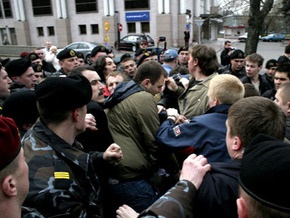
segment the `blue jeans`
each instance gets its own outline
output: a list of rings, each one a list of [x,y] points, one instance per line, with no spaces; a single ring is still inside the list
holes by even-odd
[[[118,209],[118,207],[124,205],[122,204],[126,204],[133,208],[133,209],[139,213],[148,207],[158,199],[158,193],[156,189],[146,180],[142,179],[143,180],[136,180],[123,182],[119,182],[115,184],[109,184],[108,186],[111,200],[114,205],[113,208]]]

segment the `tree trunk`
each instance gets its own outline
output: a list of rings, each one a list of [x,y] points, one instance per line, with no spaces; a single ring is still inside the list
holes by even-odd
[[[262,30],[263,23],[265,18],[268,14],[271,9],[272,9],[274,0],[265,0],[262,8],[261,6],[262,0],[250,0],[250,11],[248,23],[249,24],[247,42],[246,40],[245,51],[246,55],[254,53],[256,53],[258,45],[259,39],[259,35],[261,34]]]

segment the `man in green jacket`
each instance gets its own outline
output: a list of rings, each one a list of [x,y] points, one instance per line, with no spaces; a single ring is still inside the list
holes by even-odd
[[[160,64],[154,61],[149,61],[140,65],[132,81],[120,83],[105,104],[109,126],[111,132],[115,143],[121,146],[124,156],[122,161],[110,171],[111,175],[108,186],[114,200],[112,210],[113,211],[123,204],[127,204],[139,212],[146,208],[157,199],[157,192],[148,180],[153,174],[156,168],[156,163],[159,156],[159,147],[156,142],[155,137],[156,132],[160,124],[156,102],[154,100],[154,95],[161,93],[167,73]]]
[[[187,119],[191,119],[194,116],[200,115],[205,113],[209,109],[208,102],[208,97],[207,95],[209,83],[212,78],[217,75],[217,72],[219,65],[215,50],[209,46],[203,45],[197,45],[192,48],[189,52],[188,68],[191,75],[191,79],[186,89],[177,85],[173,78],[168,78],[167,86],[169,90],[173,91],[178,98],[178,102],[180,114],[185,116]]]

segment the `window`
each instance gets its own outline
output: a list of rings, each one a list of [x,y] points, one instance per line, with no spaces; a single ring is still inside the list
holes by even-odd
[[[37,27],[38,36],[44,36],[44,32],[43,27]]]
[[[36,15],[52,15],[51,1],[49,0],[32,0],[33,14]]]
[[[128,29],[128,33],[136,33],[136,27],[135,23],[127,23]]]
[[[80,35],[84,35],[87,34],[86,25],[79,25],[79,29]]]
[[[150,27],[149,22],[141,22],[141,32],[150,32]]]
[[[125,0],[125,10],[127,10],[134,9],[132,10],[140,9],[138,10],[143,9],[148,9],[148,10],[150,9],[149,4],[149,0],[141,0],[143,1],[137,0]]]
[[[54,36],[55,34],[54,27],[52,26],[48,26],[47,29],[49,37],[50,36]]]
[[[1,9],[0,12],[0,18],[5,18],[3,17],[7,18],[12,17],[12,13],[11,9],[10,2],[9,0],[2,0],[3,4],[4,15],[6,16],[3,16],[2,11]]]
[[[92,24],[91,27],[91,33],[94,34],[99,34],[99,28],[98,24]]]
[[[95,0],[75,0],[76,9],[76,13],[91,12],[98,12],[97,1]]]

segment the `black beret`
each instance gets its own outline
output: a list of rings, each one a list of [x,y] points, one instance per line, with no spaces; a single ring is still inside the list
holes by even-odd
[[[9,77],[14,76],[20,76],[26,72],[29,67],[31,67],[31,61],[29,59],[25,58],[21,58],[19,59],[13,60],[7,63],[5,67],[7,72],[9,76]]]
[[[243,51],[239,49],[237,49],[233,51],[230,55],[230,59],[241,59],[245,58],[245,55]]]
[[[26,91],[21,91],[13,93],[6,99],[3,105],[2,114],[3,116],[13,118],[16,123],[18,126],[24,124],[34,124],[39,115],[38,112],[36,105],[36,101],[34,91],[28,90],[24,90]]]
[[[140,48],[137,50],[136,51],[134,55],[137,56],[138,56],[147,52],[147,50],[145,49]]]
[[[37,55],[39,54],[33,53],[31,53],[27,55],[28,59],[31,59],[29,60],[33,61],[41,58]]]
[[[240,172],[240,177],[239,181],[241,186],[245,192],[259,202],[271,208],[290,213],[290,202],[289,198],[290,194],[290,145],[270,136],[263,134],[258,134],[245,149]]]
[[[10,60],[10,58],[2,59],[1,57],[0,60],[1,65],[5,67],[6,65]]]
[[[76,109],[81,107],[87,104],[91,100],[92,94],[92,90],[90,82],[84,76],[76,75],[77,76],[59,77],[51,77],[46,79],[37,86],[36,85],[35,91],[36,99],[41,107],[48,108],[52,110],[67,111]]]
[[[146,58],[150,57],[150,54],[146,52],[140,57],[140,58],[137,63],[137,67],[141,65]]]
[[[58,53],[57,56],[58,59],[61,60],[73,57],[76,57],[76,52],[72,49],[64,49]]]
[[[41,64],[33,63],[32,62],[32,67],[35,73],[36,72],[42,72],[42,65]]]
[[[77,52],[77,58],[81,58],[84,59],[84,57],[83,53],[79,52]]]
[[[99,46],[94,47],[91,53],[91,57],[97,56],[95,55],[99,52],[106,52],[107,54],[107,48],[104,46],[101,45]]]
[[[267,61],[266,64],[266,69],[270,69],[272,67],[277,67],[278,65],[278,61],[275,59],[271,59]]]
[[[132,60],[132,57],[130,53],[127,53],[123,54],[120,58],[120,62],[122,62],[126,59],[131,58]]]
[[[188,51],[188,46],[182,46],[184,47],[180,47],[179,51],[178,49],[178,54],[182,51]]]

